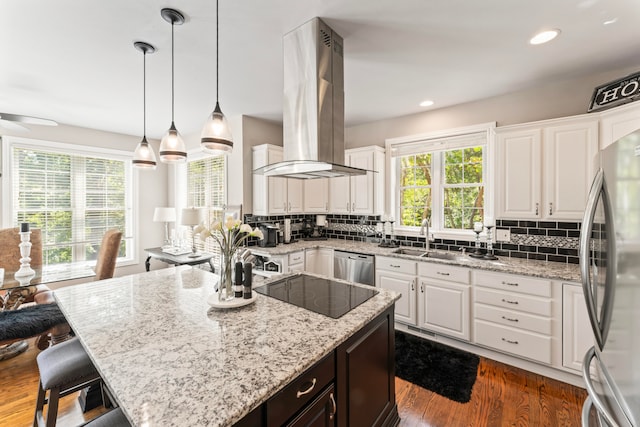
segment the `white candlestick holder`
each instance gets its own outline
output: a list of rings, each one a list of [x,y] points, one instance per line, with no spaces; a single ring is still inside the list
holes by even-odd
[[[19,244],[20,252],[22,258],[20,260],[21,264],[20,268],[14,275],[15,278],[22,277],[32,276],[36,274],[34,270],[30,266],[30,262],[31,260],[30,255],[32,243],[31,244],[30,239],[31,231],[25,232],[20,232],[21,243]]]

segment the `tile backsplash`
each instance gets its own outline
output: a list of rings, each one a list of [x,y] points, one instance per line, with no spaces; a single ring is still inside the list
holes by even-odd
[[[529,259],[567,263],[578,263],[578,247],[580,228],[580,222],[514,220],[498,219],[494,230],[501,229],[510,231],[510,242],[493,242],[494,253],[498,256]],[[380,216],[337,215],[326,214],[328,225],[325,231],[327,237],[347,240],[364,241],[375,236],[376,224],[382,220]],[[296,215],[260,216],[246,215],[244,221],[255,227],[262,222],[277,223],[283,224],[285,218],[291,218],[292,239],[298,239],[302,237],[301,229],[303,218],[315,222],[316,215],[304,214]],[[463,248],[472,249],[475,245],[475,241],[469,240],[454,240],[437,238],[429,244],[432,249],[458,251]],[[396,233],[395,238],[403,246],[424,247],[425,238],[421,236],[407,236]],[[249,245],[256,245],[257,241],[251,241]],[[483,242],[481,247],[485,248],[487,244]]]

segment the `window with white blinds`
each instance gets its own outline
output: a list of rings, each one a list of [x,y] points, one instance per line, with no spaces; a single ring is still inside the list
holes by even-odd
[[[64,144],[54,144],[58,149],[50,150],[29,145],[11,144],[11,187],[12,209],[11,216],[14,226],[26,221],[34,228],[41,228],[43,235],[43,264],[48,265],[92,261],[96,259],[103,235],[107,230],[115,228],[123,231],[124,236],[119,254],[119,259],[132,259],[131,225],[132,221],[131,168],[129,159],[104,156],[93,153],[78,153],[77,146],[66,150],[61,148]]]
[[[215,219],[221,219],[222,213],[222,208],[226,202],[226,185],[225,160],[226,156],[220,155],[190,161],[188,162],[187,173],[187,207],[205,208],[205,217],[210,224]],[[220,252],[219,246],[211,238],[204,242],[199,239],[195,239],[196,247],[200,250],[216,254],[217,259]]]

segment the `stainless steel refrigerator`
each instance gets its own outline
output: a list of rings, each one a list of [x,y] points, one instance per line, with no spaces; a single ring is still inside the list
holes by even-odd
[[[598,171],[592,185],[582,224],[580,238],[580,263],[583,289],[594,338],[594,345],[584,357],[583,374],[589,395],[583,407],[582,426],[640,426],[640,129],[622,138],[599,153],[597,164]]]

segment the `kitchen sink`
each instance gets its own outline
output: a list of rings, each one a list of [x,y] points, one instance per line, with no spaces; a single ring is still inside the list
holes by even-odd
[[[402,248],[400,248],[395,250],[394,249],[393,253],[398,254],[416,256],[420,257],[422,256],[426,256],[427,252],[423,249]]]

